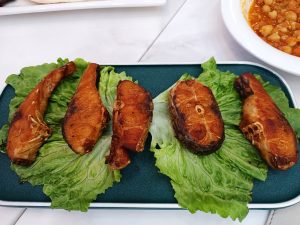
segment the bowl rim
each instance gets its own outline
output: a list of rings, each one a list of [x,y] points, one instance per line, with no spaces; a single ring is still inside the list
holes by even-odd
[[[226,27],[236,41],[249,52],[256,57],[270,65],[297,76],[300,76],[300,57],[298,57],[288,54],[273,47],[260,38],[251,28],[248,23],[243,13],[243,5],[241,5],[245,3],[245,0],[221,0],[221,10],[223,19]]]

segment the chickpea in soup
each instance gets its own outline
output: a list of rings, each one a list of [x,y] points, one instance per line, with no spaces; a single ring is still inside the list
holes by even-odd
[[[274,47],[287,53],[300,57],[300,0],[254,0],[250,8],[248,18],[250,24],[253,30],[265,41]]]

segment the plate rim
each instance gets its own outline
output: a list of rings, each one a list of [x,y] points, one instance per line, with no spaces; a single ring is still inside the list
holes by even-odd
[[[175,203],[111,203],[91,202],[89,208],[113,208],[136,209],[181,209],[186,210],[181,208],[179,204]],[[260,67],[264,69],[269,71],[276,77],[285,85],[286,89],[290,96],[292,102],[296,109],[298,106],[295,97],[290,87],[284,78],[278,73],[272,69],[264,65],[258,63],[247,61],[217,61],[217,65],[231,65],[229,64],[238,65],[248,65]],[[283,208],[291,206],[300,202],[300,195],[296,196],[296,197],[286,201],[274,203],[248,203],[248,209],[276,209]],[[105,63],[100,65],[107,66],[111,65],[116,66],[143,66],[166,65],[164,66],[173,65],[199,65],[202,63],[194,62],[137,62],[133,63]],[[42,202],[20,201],[12,201],[0,200],[0,206],[17,207],[50,207],[52,202]],[[0,96],[7,84],[5,82],[0,85]]]
[[[221,12],[223,20],[227,29],[236,42],[255,57],[265,62],[270,65],[296,76],[300,76],[300,58],[283,52],[275,48],[268,44],[259,37],[251,28],[246,20],[244,15],[242,11],[242,5],[244,0],[221,0]]]
[[[131,8],[140,7],[157,7],[166,4],[167,0],[132,0],[127,3],[122,0],[116,0],[112,3],[107,0],[93,0],[89,1],[57,3],[41,4],[36,3],[35,5],[15,6],[4,7],[0,7],[0,16],[20,14],[38,13],[45,12],[67,11],[74,10],[88,9],[121,8],[126,8],[133,7]]]
[[[89,207],[90,209],[95,208],[112,208],[112,209],[116,208],[121,209],[119,208],[128,209],[177,209],[188,210],[186,209],[181,207],[179,204],[175,203],[108,203],[92,202]],[[248,205],[247,205],[249,209],[266,209],[270,210],[273,209],[277,209],[289,207],[296,204],[300,202],[300,195],[288,201],[287,201],[276,203],[248,203]],[[49,208],[51,206],[51,202],[30,202],[26,201],[22,202],[16,201],[8,201],[0,200],[0,206],[11,207],[47,207]]]

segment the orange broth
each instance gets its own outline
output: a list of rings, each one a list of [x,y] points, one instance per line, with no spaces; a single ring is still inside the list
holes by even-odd
[[[300,0],[254,0],[250,8],[248,16],[248,21],[251,27],[256,33],[259,36],[265,41],[274,47],[289,54],[294,55],[300,57]]]

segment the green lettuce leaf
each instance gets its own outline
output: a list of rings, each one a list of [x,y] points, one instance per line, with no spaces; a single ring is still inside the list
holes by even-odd
[[[288,99],[284,93],[280,88],[270,84],[271,83],[263,81],[260,77],[260,79],[263,84],[265,89],[271,97],[276,104],[284,114],[286,118],[289,122],[293,128],[298,138],[300,138],[300,109],[290,108]]]
[[[75,92],[77,86],[79,82],[80,78],[88,64],[87,62],[82,59],[78,58],[80,59],[75,59],[74,61],[76,65],[76,69],[75,73],[70,76],[69,76],[63,80],[60,84],[54,91],[49,100],[49,101],[46,113],[44,118],[45,122],[49,125],[56,125],[61,123],[63,121],[60,121],[64,118],[67,108],[68,104],[70,101]]]
[[[102,69],[100,73],[100,92],[103,93],[102,101],[104,105],[108,111],[110,115],[112,115],[113,107],[114,102],[118,83],[121,80],[129,80],[133,81],[131,77],[127,76],[125,72],[117,73],[115,72],[114,67],[108,66]]]
[[[98,194],[104,193],[107,188],[112,187],[113,183],[120,181],[121,176],[119,171],[111,171],[105,163],[105,157],[110,147],[111,135],[110,131],[106,132],[97,143],[92,152],[81,156],[73,152],[66,143],[60,133],[61,131],[54,134],[48,142],[41,147],[39,155],[34,163],[28,168],[22,166],[12,165],[12,169],[20,176],[21,181],[27,181],[34,185],[43,185],[43,192],[52,199],[51,206],[54,208],[62,208],[68,210],[76,210],[87,211],[91,201],[95,200]]]
[[[7,84],[12,86],[14,88],[16,96],[13,98],[9,106],[9,120],[10,122],[15,112],[19,105],[23,102],[25,98],[34,87],[49,73],[53,70],[64,65],[64,64],[68,62],[67,60],[58,59],[58,63],[45,64],[34,66],[26,67],[21,70],[19,75],[13,74],[7,77],[6,82]]]
[[[222,72],[217,69],[216,61],[212,58],[206,62],[201,65],[204,72],[196,79],[211,89],[218,103],[225,125],[238,125],[240,121],[241,117],[241,102],[240,98],[233,85],[234,80],[236,77],[236,75],[230,72]]]
[[[251,198],[252,183],[250,177],[243,173],[231,164],[226,162],[217,154],[212,154],[208,156],[199,156],[192,153],[185,148],[175,137],[171,122],[169,115],[167,100],[162,103],[162,97],[165,92],[158,97],[159,101],[154,100],[154,108],[153,119],[150,131],[152,136],[151,149],[154,153],[156,160],[156,165],[162,173],[170,177],[172,186],[175,191],[175,197],[181,207],[186,208],[192,212],[199,210],[206,212],[217,213],[224,217],[230,216],[234,219],[238,218],[242,219],[248,214],[247,203]]]
[[[219,106],[225,125],[225,139],[220,149],[215,153],[205,156],[196,155],[187,150],[175,137],[169,114],[168,105],[168,90],[167,90],[154,99],[154,108],[153,119],[150,131],[152,136],[151,149],[154,153],[156,160],[156,165],[162,173],[170,177],[172,186],[175,192],[175,197],[180,205],[193,213],[199,210],[206,212],[216,213],[223,217],[229,217],[241,220],[247,215],[248,211],[247,205],[251,198],[251,192],[253,185],[253,177],[265,181],[267,174],[267,167],[260,157],[258,153],[250,143],[244,139],[237,126],[239,124],[241,113],[241,102],[238,94],[233,87],[233,82],[236,77],[233,73],[217,71],[215,60],[213,59],[202,65],[204,71],[197,79],[212,89]],[[185,75],[179,79],[191,79],[191,76]]]
[[[251,193],[253,185],[253,179],[265,180],[267,175],[267,167],[260,157],[257,151],[243,136],[238,127],[241,117],[241,100],[233,85],[236,75],[232,73],[219,71],[213,58],[202,65],[203,72],[197,79],[211,89],[218,103],[225,125],[225,139],[220,149],[216,152],[207,156],[200,156],[192,153],[176,139],[172,126],[168,106],[168,95],[169,89],[162,93],[154,99],[154,107],[153,120],[150,130],[152,136],[151,149],[154,153],[156,160],[156,165],[162,173],[170,177],[172,186],[175,192],[175,197],[180,205],[193,213],[199,210],[206,212],[216,213],[223,217],[230,217],[234,220],[237,219],[241,220],[247,215],[248,211],[247,205],[251,200]],[[299,109],[293,109],[289,108],[288,100],[281,89],[271,85],[260,78],[265,88],[290,122],[298,135],[300,130]],[[186,74],[179,79],[195,79]]]
[[[197,79],[202,83],[210,88],[213,92],[220,109],[225,126],[225,136],[226,140],[221,147],[222,151],[217,151],[216,154],[219,154],[226,162],[235,164],[241,171],[259,180],[265,180],[267,176],[267,168],[256,149],[246,140],[243,137],[237,126],[240,124],[242,105],[239,94],[237,92],[234,87],[234,82],[236,75],[230,72],[223,72],[217,69],[216,61],[213,58],[202,64],[203,71]]]
[[[6,141],[8,133],[9,126],[6,123],[0,130],[0,152],[5,153],[6,151]]]
[[[19,176],[21,181],[30,183],[33,185],[43,185],[43,191],[52,201],[51,206],[54,208],[63,208],[69,210],[76,210],[87,211],[91,201],[95,200],[98,194],[104,193],[106,189],[112,186],[114,182],[119,182],[121,178],[120,171],[111,171],[105,161],[105,157],[109,153],[112,131],[110,124],[95,146],[91,153],[81,156],[73,152],[64,140],[61,133],[61,122],[66,112],[68,103],[72,97],[82,74],[89,63],[81,59],[74,60],[77,67],[76,72],[71,76],[64,79],[54,91],[49,101],[47,111],[45,115],[45,122],[50,125],[52,131],[52,135],[41,148],[35,162],[30,167],[25,167],[12,164],[11,167]],[[19,105],[40,80],[52,70],[61,66],[69,61],[59,59],[58,63],[44,64],[39,66],[23,68],[19,76],[13,74],[7,78],[7,83],[11,85],[15,90],[16,95],[12,100],[10,104],[10,120]],[[99,92],[106,105],[112,109],[112,105],[116,92],[116,86],[121,79],[132,79],[124,73],[119,74],[115,72],[113,67],[104,67],[101,71],[100,88]],[[4,143],[7,136],[8,125],[4,125],[0,131],[1,143]]]
[[[214,154],[216,154],[229,164],[231,164],[235,166],[244,173],[249,176],[258,179],[262,181],[266,180],[267,176],[267,165],[263,161],[260,156],[257,150],[253,147],[249,141],[245,139],[241,132],[236,128],[231,128],[225,127],[225,139],[223,143],[221,148]]]

